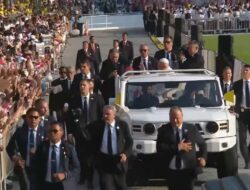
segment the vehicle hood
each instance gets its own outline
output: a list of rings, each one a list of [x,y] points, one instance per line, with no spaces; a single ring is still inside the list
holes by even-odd
[[[229,114],[228,110],[220,108],[202,108],[198,107],[200,108],[182,108],[183,112],[184,121],[186,122],[201,121],[209,121],[224,120],[228,118],[228,114]],[[146,109],[129,109],[128,113],[130,117],[133,122],[162,122],[168,122],[169,120],[169,109],[164,108],[150,108]]]

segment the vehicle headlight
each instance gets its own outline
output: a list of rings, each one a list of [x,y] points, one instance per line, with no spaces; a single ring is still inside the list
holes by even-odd
[[[219,129],[219,127],[217,123],[215,122],[208,122],[206,126],[206,130],[210,133],[212,134],[217,132]]]
[[[152,123],[148,123],[144,125],[143,130],[145,133],[146,134],[148,135],[152,135],[155,131],[156,130],[154,125]]]

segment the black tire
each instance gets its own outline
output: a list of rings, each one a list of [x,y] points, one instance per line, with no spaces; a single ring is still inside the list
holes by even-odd
[[[224,152],[221,152],[218,157],[217,168],[217,172],[218,178],[220,178],[230,176],[234,176],[238,174],[238,160],[237,149],[237,145],[235,145],[235,146],[231,148]]]

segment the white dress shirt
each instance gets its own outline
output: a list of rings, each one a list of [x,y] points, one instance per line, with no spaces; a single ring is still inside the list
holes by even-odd
[[[86,74],[82,74],[82,78],[85,79],[85,75],[86,77],[86,79],[91,79],[91,73],[90,72],[86,75]]]
[[[50,142],[49,152],[47,166],[47,170],[46,179],[44,179],[48,182],[52,182],[51,177],[52,179],[51,172],[51,156],[53,148],[52,146],[55,145],[56,158],[57,166],[57,171],[59,171],[60,167],[60,149],[61,141],[59,141],[59,142],[55,144],[51,143]]]
[[[174,132],[174,136],[176,137],[177,130],[179,131],[180,141],[184,138],[183,137],[182,124],[179,128],[175,127],[173,128]],[[173,157],[169,165],[169,168],[173,170],[176,170],[177,169],[175,164],[176,162],[176,155],[174,156]],[[181,160],[181,165],[180,169],[184,169],[185,167],[184,168],[184,163],[182,159]],[[179,147],[178,148],[179,150]]]
[[[120,128],[117,126],[115,126],[115,119],[111,124],[111,131],[112,147],[112,154],[114,155],[118,154],[117,137],[116,128]],[[101,152],[105,154],[109,154],[108,151],[108,140],[107,142],[108,134],[108,127],[109,127],[106,123],[103,135],[102,143],[101,148]]]

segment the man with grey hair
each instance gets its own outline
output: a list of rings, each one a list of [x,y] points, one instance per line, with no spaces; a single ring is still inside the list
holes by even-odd
[[[126,174],[128,167],[128,157],[131,155],[133,142],[130,132],[129,127],[127,123],[118,119],[116,116],[116,111],[115,107],[110,105],[105,105],[103,111],[103,119],[92,124],[90,128],[92,131],[92,143],[96,158],[96,165],[100,175],[101,188],[99,189],[106,190],[114,189],[117,190],[127,190],[126,179]]]
[[[158,129],[157,144],[156,146],[158,154],[165,155],[163,159],[165,163],[168,182],[168,190],[193,190],[194,185],[194,181],[196,177],[197,173],[197,167],[204,167],[206,164],[207,151],[206,144],[204,140],[200,134],[197,128],[191,124],[183,122],[183,113],[181,107],[175,106],[170,108],[169,117],[170,122],[168,124],[164,125]],[[196,144],[199,148],[199,152],[196,154]],[[181,178],[181,183],[179,182]]]
[[[100,72],[100,76],[101,80],[103,80],[102,90],[102,94],[104,98],[106,104],[108,104],[108,101],[110,97],[115,97],[115,78],[122,75],[124,73],[125,69],[125,65],[121,64],[119,61],[119,56],[120,54],[118,50],[116,49],[111,49],[110,52],[109,58],[104,61]]]
[[[140,56],[136,57],[133,61],[133,70],[156,70],[157,66],[157,62],[153,57],[149,56],[149,49],[148,45],[144,44],[141,44],[140,47],[139,52],[140,50]]]
[[[188,55],[186,56],[186,60],[181,64],[180,65],[180,69],[203,69],[204,67],[204,59],[202,55],[200,54],[199,49],[199,42],[194,40],[193,40],[188,43],[188,50],[187,48]]]
[[[164,58],[161,58],[158,63],[157,66],[158,70],[166,70],[169,71],[173,69],[169,66],[169,62],[168,59]]]

